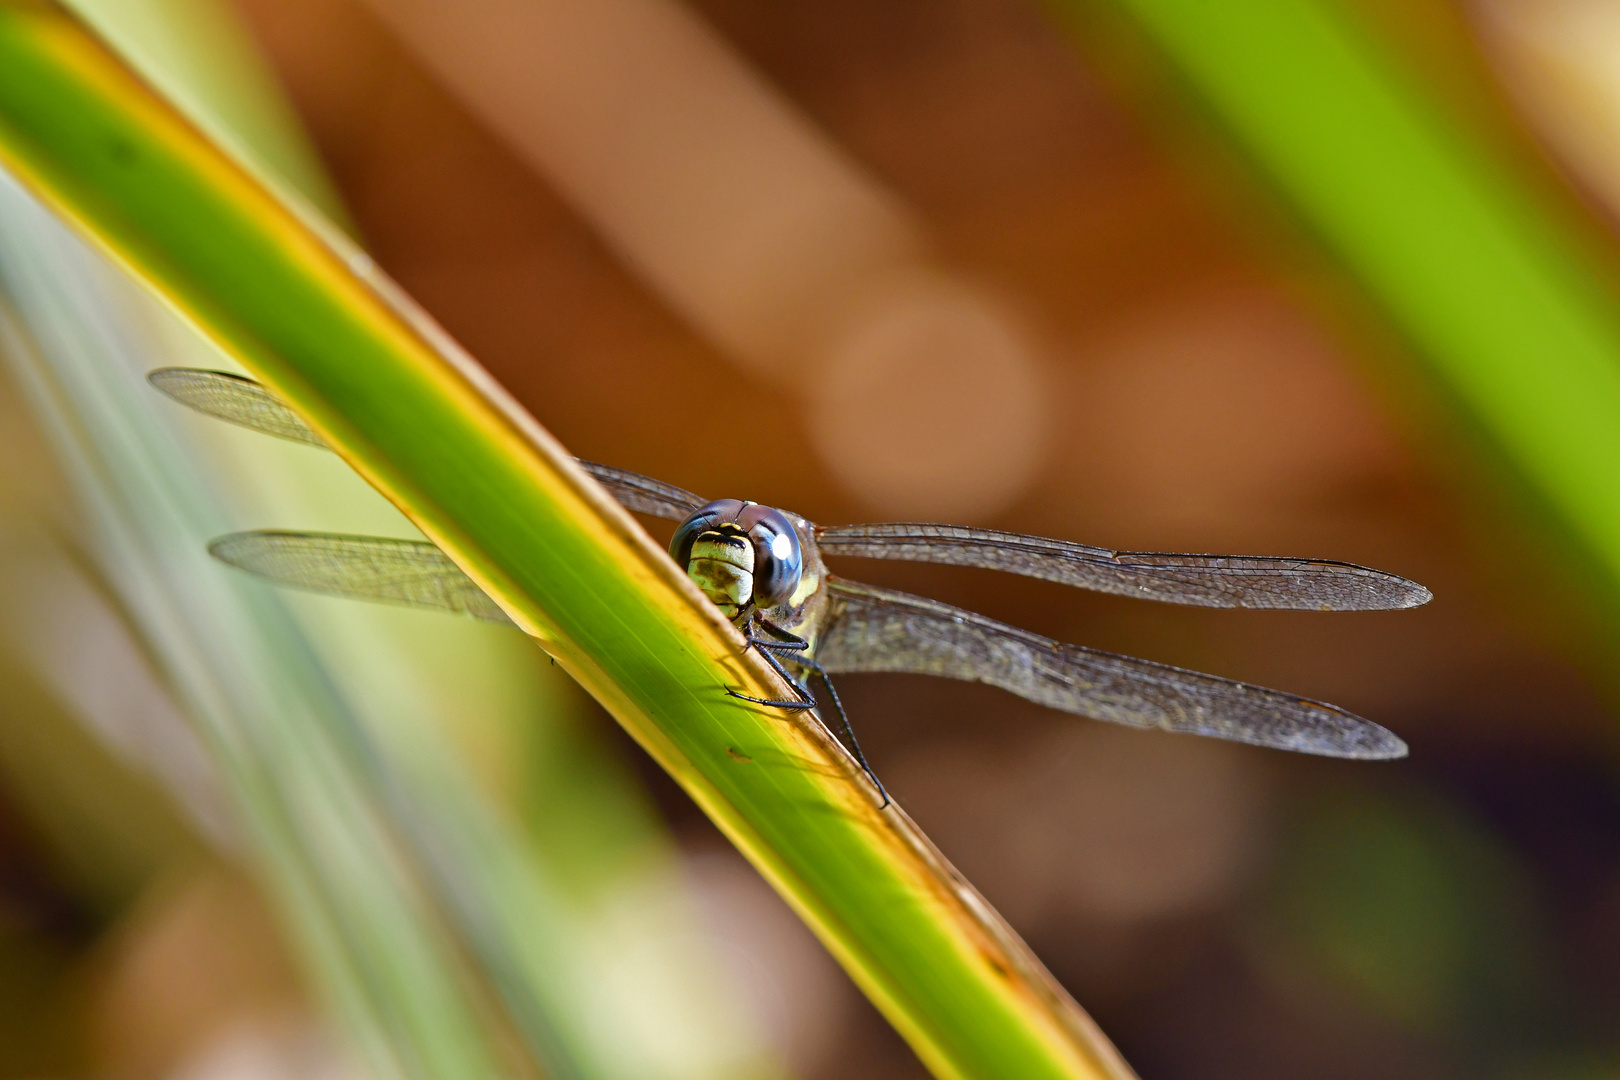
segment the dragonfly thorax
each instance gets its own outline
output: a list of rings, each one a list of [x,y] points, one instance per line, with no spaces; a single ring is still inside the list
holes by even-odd
[[[759,504],[737,500],[718,500],[696,510],[676,529],[669,551],[704,595],[734,621],[754,608],[767,609],[787,601],[799,584],[803,569],[802,552],[795,529],[784,513]]]

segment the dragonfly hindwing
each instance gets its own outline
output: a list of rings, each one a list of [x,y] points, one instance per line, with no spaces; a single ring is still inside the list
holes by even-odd
[[[1406,745],[1390,731],[1336,707],[1277,691],[1155,663],[1058,642],[934,601],[835,578],[829,581],[831,607],[815,656],[829,672],[900,672],[932,675],[991,684],[1053,709],[1139,728],[1155,728],[1327,756],[1376,760],[1405,756]]]
[[[504,611],[435,545],[421,541],[329,534],[261,531],[230,534],[211,542],[209,552],[222,561],[282,585],[339,596],[451,611],[496,623],[514,625]]]

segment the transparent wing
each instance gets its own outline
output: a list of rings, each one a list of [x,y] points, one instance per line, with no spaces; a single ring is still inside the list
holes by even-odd
[[[325,448],[328,444],[293,411],[264,386],[251,379],[224,372],[184,368],[162,368],[147,375],[152,385],[173,399],[211,417],[288,440]],[[635,473],[577,459],[577,463],[630,510],[673,520],[683,519],[706,501],[683,489]]]
[[[345,597],[445,610],[496,623],[514,625],[496,603],[439,549],[429,542],[330,534],[259,531],[230,534],[212,541],[208,551],[221,561],[282,585]]]
[[[655,517],[678,521],[683,520],[707,501],[685,490],[643,475],[575,458],[576,462],[599,482],[626,508]]]
[[[818,536],[823,554],[937,563],[994,569],[1106,593],[1203,607],[1342,611],[1411,608],[1428,602],[1432,597],[1428,589],[1405,578],[1361,566],[1334,561],[1293,558],[1123,552],[1033,536],[946,525],[897,523],[822,528]]]
[[[829,580],[830,610],[815,656],[830,672],[895,672],[925,674],[990,684],[1050,708],[1138,728],[1154,728],[1327,756],[1362,759],[1405,757],[1406,745],[1390,731],[1331,705],[1264,688],[1051,640],[942,603],[835,578]]]
[[[277,437],[318,447],[327,447],[325,441],[282,401],[256,381],[229,373],[189,368],[161,368],[148,373],[148,382],[168,396],[206,415]]]

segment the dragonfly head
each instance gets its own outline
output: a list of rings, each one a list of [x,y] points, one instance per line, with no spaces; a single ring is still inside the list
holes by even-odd
[[[669,548],[672,556],[704,594],[730,619],[737,620],[754,606],[763,609],[783,604],[797,589],[803,570],[803,555],[796,530],[783,512],[756,503],[721,499],[699,508],[676,529]]]

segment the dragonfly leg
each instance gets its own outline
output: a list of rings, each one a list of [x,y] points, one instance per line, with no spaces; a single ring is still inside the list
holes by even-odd
[[[773,649],[779,653],[804,653],[805,649],[811,648],[809,641],[774,641],[769,638],[762,638],[751,633],[745,636],[745,641],[761,651],[769,651]]]
[[[811,701],[793,700],[789,701],[783,700],[760,699],[743,694],[727,686],[726,693],[731,697],[757,704],[787,709],[796,710],[810,709],[815,707],[815,703]]]
[[[783,652],[800,652],[809,648],[807,641],[784,642],[749,634],[744,636],[748,645],[754,646],[762,650],[775,650]]]
[[[803,651],[809,648],[809,643],[804,639],[773,624],[756,610],[751,615],[748,626],[744,630],[746,642],[744,652],[750,647],[756,647],[762,652],[773,649],[785,652]],[[752,626],[755,622],[769,633],[775,635],[778,640],[759,636],[752,632]]]
[[[791,674],[783,665],[783,660],[807,669],[815,674],[826,689],[854,756],[883,798],[882,806],[887,807],[891,801],[886,789],[866,759],[835,688],[823,666],[803,653],[808,647],[807,641],[776,626],[757,614],[755,620],[767,630],[787,640],[775,641],[748,634],[747,640],[776,672],[784,678],[804,700],[797,702],[760,701],[728,689],[730,696],[758,703],[787,708],[806,708],[814,706],[814,697],[804,680]],[[775,655],[777,651],[783,654],[780,659]]]
[[[804,649],[808,647],[808,642],[803,638],[777,626],[761,614],[756,613],[755,619],[761,626],[781,640],[783,647],[790,647],[796,649]]]
[[[888,806],[891,800],[884,786],[866,759],[833,683],[822,665],[807,656],[799,655],[790,655],[785,658],[790,662],[798,664],[815,673],[827,691],[854,756],[883,798],[883,807]],[[770,654],[761,652],[766,656]]]
[[[773,669],[779,675],[792,686],[797,696],[803,701],[814,702],[814,698],[808,687],[801,678],[797,677],[785,668],[780,659],[770,651],[773,646],[767,645],[759,648],[759,654]],[[801,658],[796,655],[789,653],[785,657],[790,660],[797,660]]]
[[[759,637],[750,632],[746,634],[747,644],[756,647],[759,654],[772,668],[780,676],[792,686],[801,700],[814,702],[813,696],[804,682],[788,671],[774,653],[781,652],[788,654],[790,659],[795,658],[792,654],[801,649],[808,648],[808,643],[775,627],[756,612],[752,620],[761,623],[769,630],[792,638],[792,642],[781,642]]]
[[[758,639],[750,635],[749,642],[758,645],[758,653],[795,692],[797,700],[787,701],[753,698],[727,687],[727,692],[730,696],[759,704],[791,709],[802,709],[815,708],[815,699],[804,682],[787,670],[771,649],[781,647],[779,643]]]

